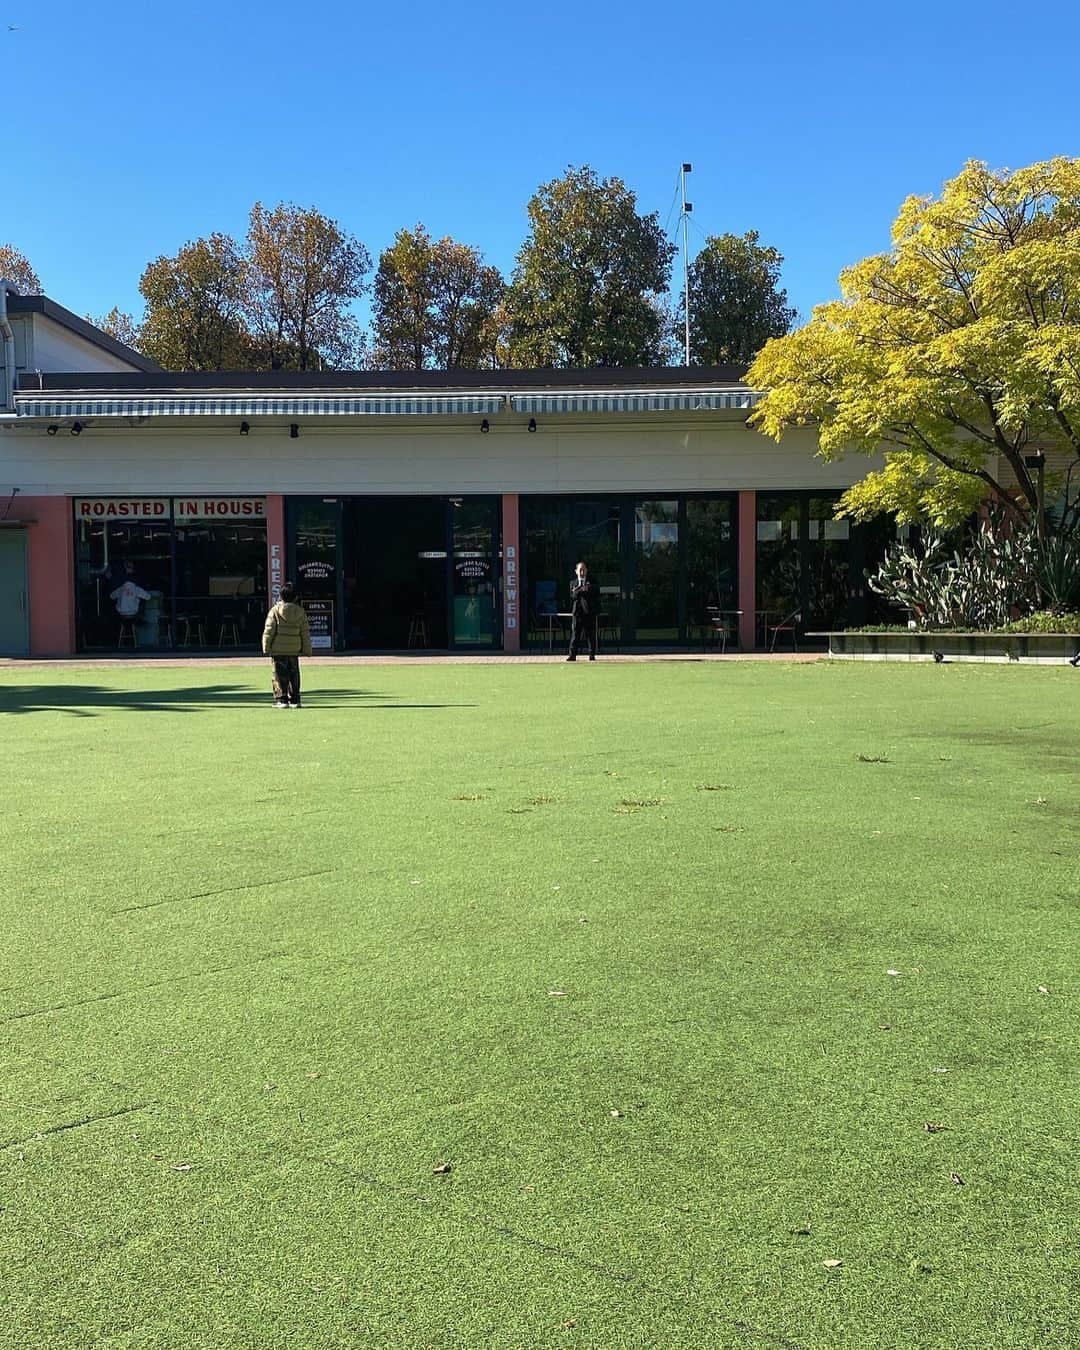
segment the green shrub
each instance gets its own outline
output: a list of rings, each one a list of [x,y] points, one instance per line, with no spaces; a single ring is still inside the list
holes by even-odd
[[[1059,614],[1049,610],[1043,610],[1031,614],[1007,624],[1004,631],[1014,633],[1042,633],[1080,635],[1080,611]]]

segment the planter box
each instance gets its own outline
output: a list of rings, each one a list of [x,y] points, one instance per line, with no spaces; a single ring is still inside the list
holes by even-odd
[[[864,633],[840,631],[806,634],[828,640],[828,653],[831,658],[852,660],[980,662],[1042,664],[1077,664],[1080,653],[1080,634],[1015,634],[936,632],[912,630],[904,633]]]

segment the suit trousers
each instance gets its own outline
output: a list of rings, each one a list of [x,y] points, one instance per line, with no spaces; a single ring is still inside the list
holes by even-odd
[[[593,615],[584,615],[574,614],[572,617],[569,655],[575,656],[587,644],[590,656],[595,656],[597,649],[597,617]]]

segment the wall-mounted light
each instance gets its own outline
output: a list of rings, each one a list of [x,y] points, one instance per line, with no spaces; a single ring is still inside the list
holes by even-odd
[[[248,421],[245,420],[240,422],[239,430],[240,434],[246,436],[250,433],[250,425]]]
[[[289,433],[291,439],[298,439],[300,433],[298,424],[290,424]]]
[[[54,436],[58,433],[59,428],[57,424],[50,424],[47,428],[47,434],[50,436]]]
[[[528,429],[529,433],[535,433],[537,430],[537,425],[535,417],[531,417],[528,423]]]
[[[480,424],[480,429],[481,433],[486,434],[489,432],[490,428],[489,420],[485,417]]]
[[[82,434],[83,428],[83,423],[79,421],[74,421],[69,432],[74,436],[78,436]]]

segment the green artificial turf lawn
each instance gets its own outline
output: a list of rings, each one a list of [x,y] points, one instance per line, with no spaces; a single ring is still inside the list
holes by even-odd
[[[563,665],[308,667],[305,711],[272,710],[264,665],[0,672],[5,778],[0,1079],[0,1345],[7,1347],[802,1347],[1062,1347],[1080,1344],[1077,1213],[1080,872],[1077,831],[1080,671],[986,666],[598,662]]]

